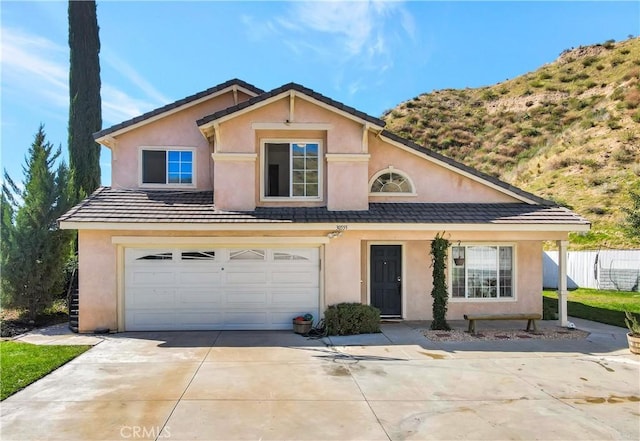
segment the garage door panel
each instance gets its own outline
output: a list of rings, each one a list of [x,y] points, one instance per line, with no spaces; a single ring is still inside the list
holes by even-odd
[[[155,308],[159,306],[172,306],[175,302],[175,297],[176,293],[175,289],[149,288],[137,288],[131,291],[135,294],[128,297],[126,303],[127,307]]]
[[[261,312],[255,311],[251,312],[247,311],[228,311],[225,315],[225,325],[228,326],[237,328],[241,326],[252,327],[258,326],[264,328],[267,324],[267,312]]]
[[[314,278],[310,278],[309,275],[311,271],[307,268],[308,269],[304,269],[284,271],[274,270],[271,274],[271,281],[275,283],[282,284],[302,284],[306,286],[318,286],[318,281]]]
[[[232,249],[208,248],[202,251],[195,249],[129,249],[125,250],[125,329],[130,330],[283,329],[291,329],[291,319],[297,315],[308,313],[318,316],[319,294],[319,249]]]
[[[179,306],[189,307],[189,305],[204,305],[208,306],[221,304],[222,296],[221,292],[216,292],[210,289],[205,289],[201,290],[181,290],[178,294],[178,299]]]
[[[206,328],[212,328],[221,326],[224,322],[224,313],[220,313],[197,311],[185,311],[187,312],[182,312],[176,315],[177,322],[190,327],[197,326],[201,329]]]
[[[294,290],[282,289],[271,292],[271,303],[278,306],[278,308],[282,308],[289,304],[292,307],[302,307],[314,304],[315,298],[317,295],[317,291],[312,289],[296,289]]]
[[[232,291],[225,291],[225,304],[232,308],[241,307],[251,307],[264,306],[267,302],[267,294],[264,290],[260,291]]]
[[[225,268],[225,283],[228,285],[265,284],[267,280],[267,275],[265,270],[256,271],[236,270],[232,269],[226,270]]]
[[[156,285],[171,284],[175,283],[175,273],[170,267],[166,271],[148,270],[137,270],[132,273],[130,279],[130,283],[134,285]]]
[[[219,286],[222,282],[222,275],[219,268],[214,268],[208,269],[204,268],[199,271],[192,270],[188,270],[178,273],[178,281],[184,286],[189,287],[187,286],[210,285]]]
[[[130,321],[132,330],[165,330],[172,329],[175,325],[175,313],[171,312],[163,312],[139,310],[131,313]]]

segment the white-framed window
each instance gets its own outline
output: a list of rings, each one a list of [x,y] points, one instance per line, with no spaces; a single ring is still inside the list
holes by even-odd
[[[262,196],[266,199],[292,199],[308,199],[321,200],[321,193],[322,145],[320,140],[262,140]]]
[[[406,173],[391,167],[389,167],[376,173],[369,182],[370,196],[416,196],[415,189],[412,181]]]
[[[502,299],[515,300],[515,247],[511,245],[468,245],[462,244],[452,246],[450,250],[450,290],[452,299]]]
[[[195,160],[195,149],[191,148],[167,147],[142,147],[140,150],[140,181],[143,186],[195,186],[195,174],[194,170]]]

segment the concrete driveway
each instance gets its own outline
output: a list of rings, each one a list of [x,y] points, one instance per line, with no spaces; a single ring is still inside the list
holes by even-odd
[[[435,344],[405,324],[384,325],[384,334],[319,341],[304,338],[289,332],[196,332],[130,333],[108,336],[88,352],[1,403],[1,440],[137,440],[141,439],[210,440],[294,439],[299,440],[515,439],[573,440],[640,439],[640,357],[629,354],[622,329],[575,320],[578,326],[593,331],[586,340],[534,340]]]

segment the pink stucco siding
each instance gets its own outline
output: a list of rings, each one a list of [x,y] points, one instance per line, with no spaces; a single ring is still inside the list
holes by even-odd
[[[197,120],[218,110],[225,108],[234,104],[233,94],[229,92],[181,111],[149,123],[120,135],[116,137],[117,143],[112,149],[112,187],[117,188],[139,188],[141,175],[140,164],[141,147],[190,147],[195,148],[196,155],[195,176],[198,190],[212,190],[211,172],[211,163],[209,142],[203,136],[196,124]],[[245,101],[248,97],[239,91],[238,96],[239,101]]]
[[[403,200],[405,202],[418,202],[449,203],[478,202],[487,203],[518,202],[516,199],[483,183],[471,179],[412,153],[390,145],[386,142],[370,134],[369,139],[369,151],[371,158],[369,165],[369,176],[373,177],[379,171],[392,167],[406,173],[416,186],[416,197],[395,197],[374,196],[370,197],[370,202],[383,202]]]
[[[403,318],[411,320],[431,320],[431,270],[430,241],[437,231],[401,231],[391,232],[369,231],[348,231],[342,236],[331,240],[328,244],[318,245],[324,252],[320,299],[321,311],[331,304],[342,302],[369,302],[368,248],[374,244],[398,244],[403,246]],[[181,231],[163,232],[139,231],[81,231],[79,237],[80,263],[80,332],[91,332],[99,328],[118,329],[123,330],[123,311],[118,312],[118,305],[123,302],[125,293],[119,284],[124,276],[123,253],[117,251],[127,245],[115,245],[111,237],[118,236],[138,237],[146,248],[169,246],[165,242],[172,237],[193,237],[194,245],[207,238],[208,247],[215,246],[215,236],[228,241],[228,237],[276,237],[285,246],[289,237],[312,237],[325,238],[327,232],[297,231],[293,230],[273,232],[260,231],[192,232]],[[499,244],[507,243],[515,246],[516,254],[516,295],[514,299],[497,300],[450,300],[448,319],[461,319],[464,314],[471,312],[541,312],[542,304],[542,252],[541,237],[557,240],[567,238],[561,234],[535,233],[491,233],[467,232],[450,235],[451,242],[459,240],[476,243]]]

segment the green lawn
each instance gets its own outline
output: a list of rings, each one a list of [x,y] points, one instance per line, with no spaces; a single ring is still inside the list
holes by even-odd
[[[92,346],[60,346],[38,345],[3,340],[0,344],[0,376],[1,380],[0,401],[4,399],[46,375],[89,349]]]
[[[640,293],[636,292],[629,292],[598,290],[583,288],[579,288],[568,293],[568,315],[576,317],[622,327],[626,327],[624,321],[624,311],[629,311],[640,315]],[[554,291],[543,291],[543,297],[545,308],[550,308],[557,312],[557,293]]]

